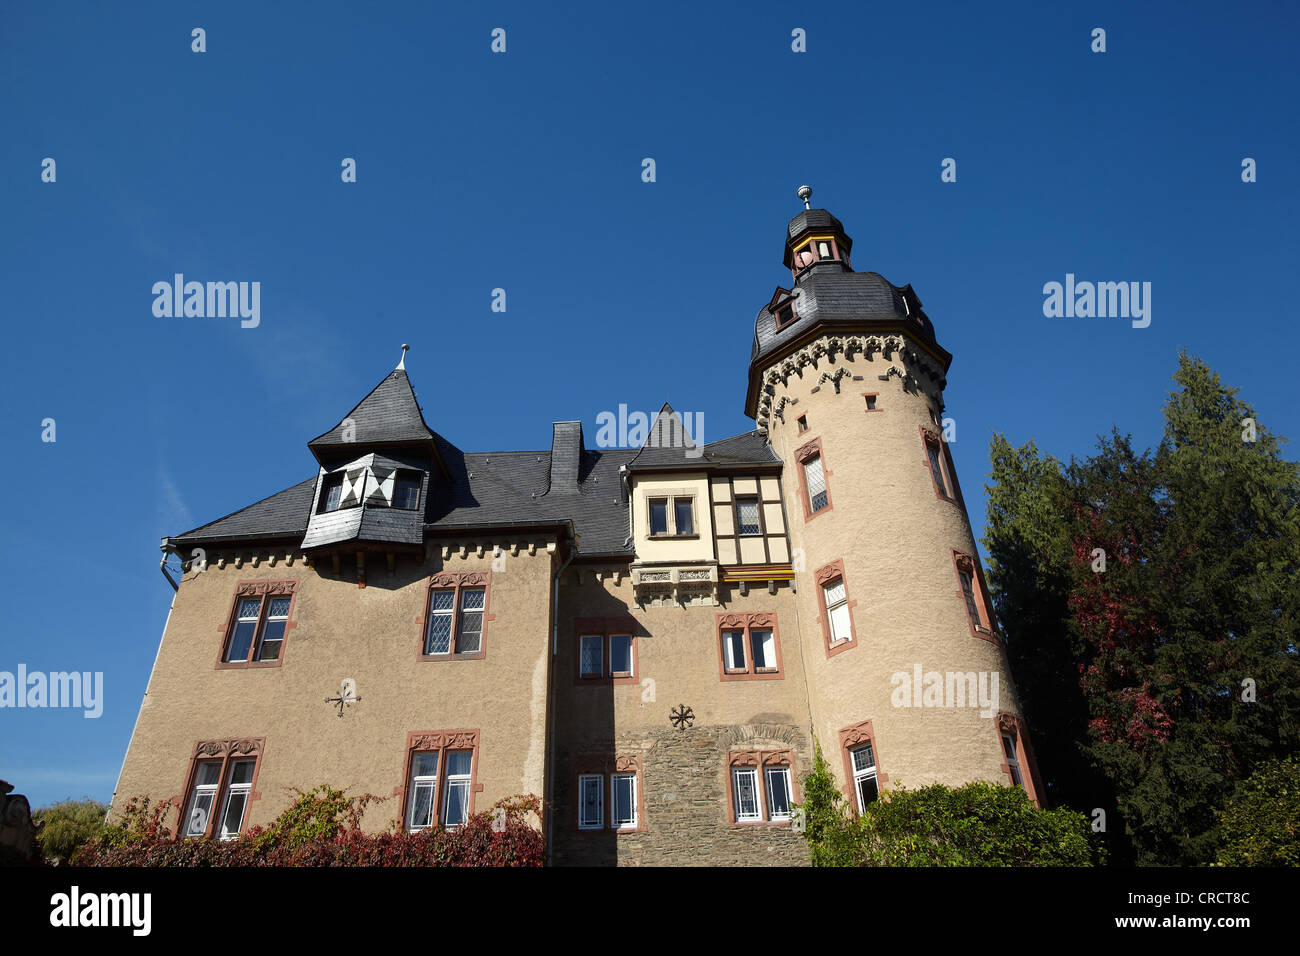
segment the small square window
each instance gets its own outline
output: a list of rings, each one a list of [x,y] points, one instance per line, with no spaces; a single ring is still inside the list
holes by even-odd
[[[807,416],[805,415],[797,418],[798,431],[801,433],[808,430]]]
[[[758,535],[762,533],[759,516],[759,503],[757,497],[738,497],[736,503],[738,534],[743,535]]]
[[[874,394],[869,394],[865,396],[866,408],[869,411],[873,411],[877,410],[877,396]]]
[[[775,316],[777,331],[780,331],[793,323],[795,319],[795,316],[792,305],[788,304],[777,308]]]

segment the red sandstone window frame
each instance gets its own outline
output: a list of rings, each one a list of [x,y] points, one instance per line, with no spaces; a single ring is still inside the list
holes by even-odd
[[[229,778],[232,763],[247,760],[254,761],[253,773],[248,789],[248,796],[238,833],[242,834],[248,825],[248,818],[252,803],[261,797],[257,784],[265,742],[264,737],[196,741],[180,798],[174,798],[179,807],[179,818],[174,839],[178,841],[186,839],[209,839],[214,837],[216,825],[224,812],[224,804],[229,792]],[[200,764],[220,762],[217,790],[213,802],[216,812],[210,813],[203,835],[188,836],[188,816],[193,798]]]
[[[880,751],[871,720],[866,720],[843,728],[838,733],[838,737],[845,775],[842,792],[849,802],[850,807],[855,816],[861,816],[855,781],[852,752],[866,744],[870,744],[875,762],[875,773],[878,793],[884,790],[890,778],[883,768]]]
[[[416,655],[418,661],[444,662],[449,661],[480,660],[486,657],[489,623],[495,620],[495,615],[491,613],[492,573],[490,569],[457,572],[445,571],[431,575],[427,583],[423,614],[417,621],[419,636]],[[452,629],[449,640],[450,652],[445,654],[427,654],[428,630],[434,591],[453,591],[452,615]],[[462,590],[484,590],[484,602],[478,652],[461,653],[455,650],[458,643],[462,610]]]
[[[286,579],[282,580],[262,580],[242,582],[236,586],[226,623],[216,628],[221,636],[215,670],[278,667],[282,665],[286,655],[291,632],[297,627],[295,616],[298,581]],[[290,603],[285,622],[285,628],[277,659],[264,661],[252,660],[253,654],[260,649],[267,621],[271,599],[289,597]],[[249,658],[241,661],[229,661],[225,659],[236,630],[239,608],[244,600],[260,599],[257,624],[249,650]]]
[[[833,473],[829,468],[821,443],[820,437],[810,440],[797,448],[792,456],[795,462],[800,492],[800,497],[806,522],[833,510],[834,502],[830,490],[830,479]],[[806,463],[815,457],[820,458],[826,492],[827,504],[813,512],[805,470]]]
[[[726,768],[727,816],[731,829],[755,827],[791,827],[793,818],[793,806],[801,801],[798,777],[794,770],[793,749],[756,749],[728,751]],[[760,819],[738,820],[735,780],[735,770],[753,768],[756,772],[757,783],[756,792],[760,806]],[[773,819],[771,814],[770,795],[767,783],[767,769],[780,767],[786,769],[788,785],[788,804],[792,811],[784,818]]]
[[[639,629],[633,617],[602,617],[579,618],[574,621],[573,666],[573,686],[605,686],[638,684],[639,664]],[[602,674],[598,676],[584,676],[582,672],[581,649],[582,637],[600,637],[602,641]],[[631,672],[612,672],[611,639],[616,636],[631,636]]]
[[[471,766],[468,804],[466,814],[466,821],[475,813],[476,795],[483,791],[483,785],[477,781],[481,744],[480,729],[464,729],[407,733],[402,783],[394,788],[392,795],[399,798],[401,829],[411,833],[410,820],[411,776],[415,754],[438,752],[438,774],[434,797],[433,818],[437,822],[427,829],[444,826],[442,819],[447,788],[446,757],[449,752],[471,751]]]
[[[828,659],[859,644],[854,613],[858,602],[852,597],[844,567],[843,559],[837,559],[816,569],[813,576],[816,588],[818,605],[820,613],[818,619],[823,635],[825,652]],[[845,591],[845,598],[850,628],[850,639],[832,642],[831,618],[825,597],[825,587],[837,580],[842,581]]]
[[[622,834],[647,832],[644,784],[643,762],[640,754],[618,754],[614,758],[582,757],[575,761],[572,775],[573,831],[582,834]],[[636,825],[632,826],[613,826],[614,788],[614,778],[623,775],[634,775]],[[594,777],[601,778],[602,808],[601,824],[597,827],[581,827],[581,798],[580,783],[581,777]]]
[[[731,612],[715,614],[715,643],[718,655],[719,678],[722,682],[764,680],[780,680],[785,676],[777,614],[772,612],[738,613]],[[771,631],[774,650],[775,666],[769,666],[759,669],[754,666],[752,631]],[[745,668],[727,669],[724,641],[726,634],[741,631],[746,655]]]
[[[960,489],[948,444],[938,435],[924,426],[918,426],[922,438],[923,464],[932,484],[936,498],[964,507]],[[934,477],[930,454],[931,448],[935,450],[940,473],[946,485],[942,488]]]
[[[864,412],[871,413],[876,413],[884,411],[880,408],[875,406],[875,400],[878,399],[880,393],[876,392],[870,392],[868,393],[862,393],[866,407]]]
[[[1043,792],[1026,724],[1020,716],[1000,711],[996,716],[995,726],[997,733],[998,752],[1001,758],[1001,769],[1006,776],[1009,785],[1016,786],[1004,749],[1003,740],[1004,733],[1011,737],[1015,745],[1017,761],[1022,780],[1021,785],[1032,803],[1039,808],[1044,808]]]
[[[980,563],[968,554],[952,549],[951,553],[958,586],[957,595],[960,600],[968,622],[972,636],[997,644],[1001,643],[992,614],[992,608]],[[962,580],[963,573],[968,575],[971,581],[971,596],[974,602],[978,620],[972,618],[966,590]]]

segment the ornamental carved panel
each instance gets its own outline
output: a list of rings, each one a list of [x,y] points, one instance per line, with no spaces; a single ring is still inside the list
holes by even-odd
[[[793,456],[796,461],[802,461],[811,456],[819,451],[819,443],[817,439],[798,447],[795,451]]]
[[[745,767],[749,766],[756,767],[760,765],[760,753],[757,751],[737,751],[729,754],[729,764],[734,767],[738,766]]]
[[[761,753],[761,757],[763,766],[791,766],[791,756],[789,751],[771,751]]]
[[[999,713],[997,717],[997,721],[1000,732],[1014,734],[1018,733],[1018,719],[1013,715],[1005,713]]]
[[[432,575],[429,582],[430,588],[443,588],[487,586],[490,580],[490,570],[476,570],[474,571],[445,571]]]
[[[236,598],[251,597],[259,597],[263,595],[290,595],[295,593],[297,581],[253,581],[239,584],[236,590]]]
[[[817,570],[815,574],[815,579],[818,585],[823,585],[834,579],[843,575],[842,561],[836,561]]]
[[[615,772],[623,773],[632,772],[640,772],[642,769],[642,757],[639,755],[618,755],[615,759]]]
[[[261,754],[263,743],[262,738],[230,738],[232,739],[202,741],[196,745],[194,757],[206,757],[243,756]]]
[[[971,557],[963,554],[957,554],[955,558],[956,565],[960,571],[970,574],[974,573],[974,565]]]
[[[477,749],[479,731],[454,731],[452,732],[435,732],[410,734],[408,740],[408,749],[416,751],[430,751],[444,749]]]
[[[743,628],[748,627],[758,629],[770,629],[775,627],[777,614],[769,612],[762,612],[744,613],[735,612],[719,615],[718,620],[720,628]]]
[[[841,745],[852,747],[865,743],[874,743],[870,720],[840,731]]]

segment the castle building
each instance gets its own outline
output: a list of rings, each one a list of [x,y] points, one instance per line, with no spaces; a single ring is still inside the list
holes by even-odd
[[[365,828],[451,826],[515,793],[543,796],[549,860],[554,864],[803,864],[809,857],[792,809],[819,742],[855,811],[888,787],[983,780],[1022,786],[1037,804],[1042,793],[943,427],[945,377],[951,361],[913,289],[850,267],[851,241],[837,218],[806,205],[788,225],[782,253],[789,278],[756,314],[745,404],[756,430],[698,446],[666,404],[639,448],[588,449],[580,422],[555,422],[549,450],[464,452],[427,423],[402,362],[332,428],[307,443],[317,467],[303,482],[163,543],[164,557],[180,556],[184,569],[114,796],[115,813],[135,794],[176,801],[182,837],[230,836],[273,819],[289,804],[290,790],[325,783],[391,798],[367,809]]]

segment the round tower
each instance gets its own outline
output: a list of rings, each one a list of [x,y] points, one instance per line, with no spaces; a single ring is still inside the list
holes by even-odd
[[[831,212],[809,207],[810,188],[798,191],[807,208],[788,223],[783,262],[791,276],[789,288],[781,285],[757,315],[746,407],[785,464],[783,486],[793,551],[813,730],[856,810],[883,786],[958,785],[975,780],[1021,784],[1040,804],[1042,794],[953,461],[945,428],[943,393],[952,356],[939,345],[931,322],[911,286],[897,287],[875,272],[855,272],[850,265],[851,239]]]

